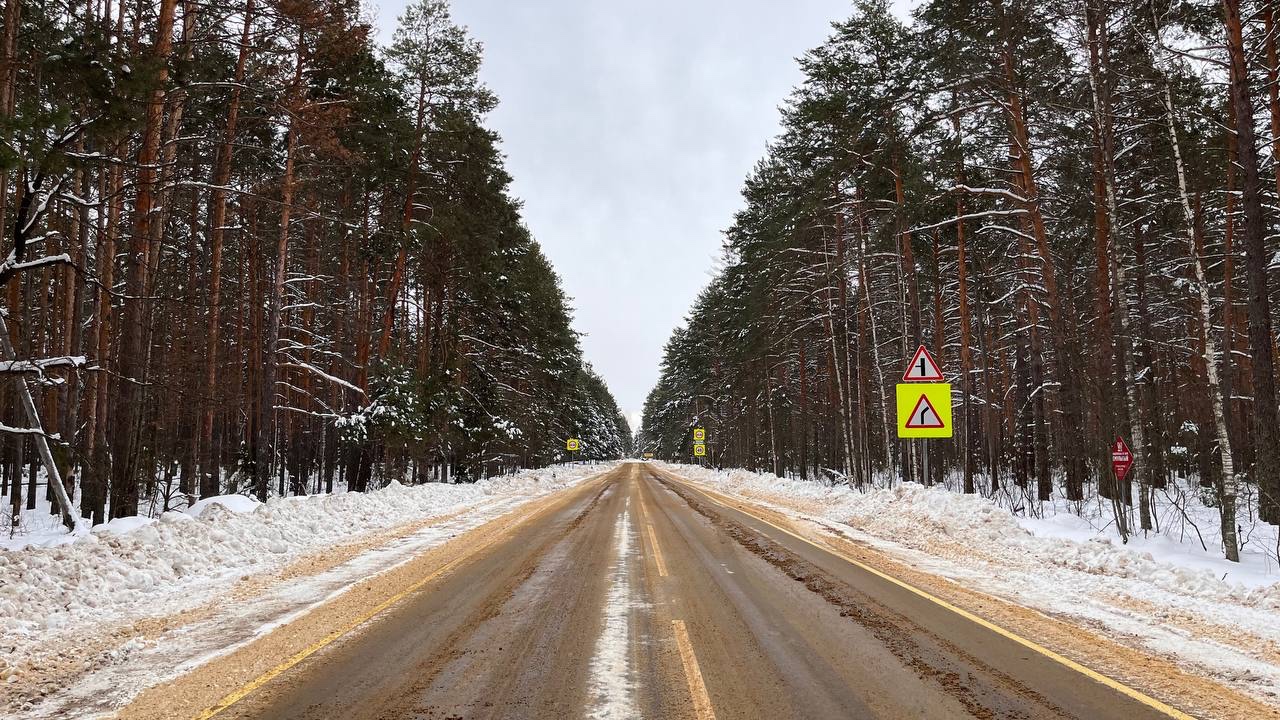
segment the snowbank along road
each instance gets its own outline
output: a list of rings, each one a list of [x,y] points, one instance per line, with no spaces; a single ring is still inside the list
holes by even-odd
[[[399,586],[367,591],[368,598],[343,596],[344,607],[323,608],[172,682],[149,690],[121,712],[123,718],[697,718],[904,718],[1149,719],[1194,717],[1119,680],[1102,675],[879,570],[802,537],[767,517],[648,464],[631,462],[525,511],[496,531],[476,530],[449,543],[457,549],[397,575]],[[1270,717],[1271,709],[1259,705],[1249,711]]]

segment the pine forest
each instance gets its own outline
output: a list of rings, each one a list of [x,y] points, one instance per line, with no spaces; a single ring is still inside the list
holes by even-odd
[[[1151,495],[1175,478],[1196,480],[1203,501],[1219,508],[1226,554],[1237,552],[1237,511],[1246,522],[1280,522],[1280,435],[1277,431],[1275,308],[1280,190],[1280,93],[1276,2],[1227,0],[1220,3],[1107,0],[936,0],[919,4],[909,26],[879,0],[861,0],[825,43],[800,58],[805,80],[786,100],[782,130],[745,184],[745,205],[725,234],[720,270],[666,345],[662,379],[646,401],[641,448],[688,457],[688,428],[704,424],[712,436],[710,462],[867,487],[906,479],[999,498],[1017,508],[1055,499],[1109,501],[1120,535],[1152,529]],[[928,346],[953,380],[956,439],[933,445],[927,477],[921,444],[896,438],[892,388],[920,343]],[[1110,449],[1116,437],[1126,437],[1136,461],[1134,474],[1119,483],[1112,475]]]
[[[259,498],[417,482],[467,480],[564,459],[566,437],[583,437],[582,459],[619,457],[630,448],[631,434],[605,384],[584,360],[560,281],[522,221],[496,137],[483,122],[498,100],[478,79],[482,51],[439,0],[420,0],[406,9],[388,47],[378,46],[356,0],[5,0],[0,55],[0,214],[3,228],[3,371],[13,379],[1,385],[0,481],[16,516],[43,494],[69,526],[76,515],[93,521],[184,507],[195,498],[243,491]]]

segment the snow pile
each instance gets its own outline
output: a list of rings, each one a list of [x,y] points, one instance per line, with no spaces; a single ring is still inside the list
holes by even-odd
[[[1166,590],[1208,599],[1225,600],[1280,609],[1280,576],[1264,567],[1250,567],[1232,563],[1160,535],[1133,538],[1127,547],[1118,538],[1101,534],[1085,519],[1063,511],[1047,519],[1017,518],[986,498],[906,482],[892,489],[874,489],[864,492],[812,482],[738,470],[720,471],[681,465],[680,474],[734,494],[782,503],[850,526],[882,540],[943,557],[966,557],[1022,567],[1053,565],[1097,575],[1143,579]],[[1149,548],[1159,548],[1159,560]]]
[[[432,517],[477,508],[488,501],[530,498],[564,488],[602,471],[602,466],[579,465],[528,471],[471,484],[404,486],[395,482],[380,491],[282,498],[263,503],[237,496],[211,498],[193,505],[189,513],[166,512],[157,519],[136,518],[118,519],[78,536],[65,535],[53,547],[29,546],[21,550],[0,550],[0,635],[6,639],[0,649],[0,664],[19,662],[33,646],[90,625],[100,630],[111,623],[179,612],[205,603],[246,575],[276,570],[305,554],[360,540],[364,536]]]
[[[198,501],[184,511],[187,515],[198,518],[216,505],[224,510],[236,513],[252,512],[258,508],[261,504],[257,499],[242,495],[224,495],[206,498]]]
[[[1274,562],[1259,552],[1245,554],[1246,563],[1236,564],[1214,556],[1214,540],[1205,535],[1209,550],[1203,550],[1197,537],[1171,538],[1161,534],[1133,538],[1127,547],[1114,535],[1095,529],[1092,520],[1067,513],[1065,504],[1046,519],[1015,518],[1008,510],[983,497],[912,484],[862,492],[846,487],[738,470],[717,471],[695,466],[669,466],[672,471],[719,491],[765,504],[791,515],[833,528],[930,572],[1047,613],[1077,618],[1090,626],[1101,625],[1152,650],[1274,702],[1280,695],[1280,668],[1273,663],[1270,649],[1280,645],[1280,631],[1273,619],[1280,608],[1280,581]],[[1197,522],[1204,531],[1217,510],[1207,508]]]

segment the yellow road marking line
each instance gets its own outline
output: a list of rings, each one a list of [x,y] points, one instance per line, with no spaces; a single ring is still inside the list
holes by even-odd
[[[1107,676],[1101,674],[1028,639],[1007,630],[925,591],[856,560],[830,547],[825,547],[768,520],[752,514],[753,518],[820,550],[834,555],[860,568],[981,626],[1112,689],[1142,704],[1177,720],[1197,720],[1194,717]],[[719,504],[724,504],[694,486],[694,491]],[[678,479],[684,484],[692,487],[688,481]]]
[[[715,720],[715,716],[689,636],[684,620],[677,619],[672,621],[676,640],[692,699],[694,713],[696,720]]]
[[[528,520],[526,516],[504,532],[439,568],[381,603],[344,627],[334,631],[294,654],[284,661],[221,699],[216,704],[204,709],[194,720],[208,720],[221,713],[275,678],[294,667],[323,648],[349,633],[406,597],[446,573],[504,539],[510,530]],[[597,478],[589,477],[576,487],[580,487]]]
[[[449,563],[376,606],[371,610],[346,626],[331,632],[323,638],[291,656],[283,662],[223,698],[216,704],[206,709],[196,716],[196,720],[207,720],[222,712],[271,680],[295,666],[324,647],[352,631],[375,616],[475,554],[470,553]],[[493,542],[483,545],[480,550],[488,547]]]
[[[653,524],[647,524],[647,530],[653,550],[656,564],[661,577],[666,577],[668,573],[665,564],[661,550],[657,540]]]

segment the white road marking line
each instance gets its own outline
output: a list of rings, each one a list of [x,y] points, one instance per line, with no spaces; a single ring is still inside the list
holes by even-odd
[[[590,666],[590,690],[594,705],[587,716],[597,720],[629,720],[640,716],[635,700],[635,684],[631,665],[630,642],[630,617],[633,606],[629,567],[629,559],[632,554],[632,530],[628,499],[626,507],[615,522],[614,535],[615,557],[610,578],[610,586],[605,601],[601,633],[597,640]]]
[[[676,640],[689,688],[693,706],[694,715],[697,720],[715,720],[715,715],[684,621],[677,619],[672,621]]]

